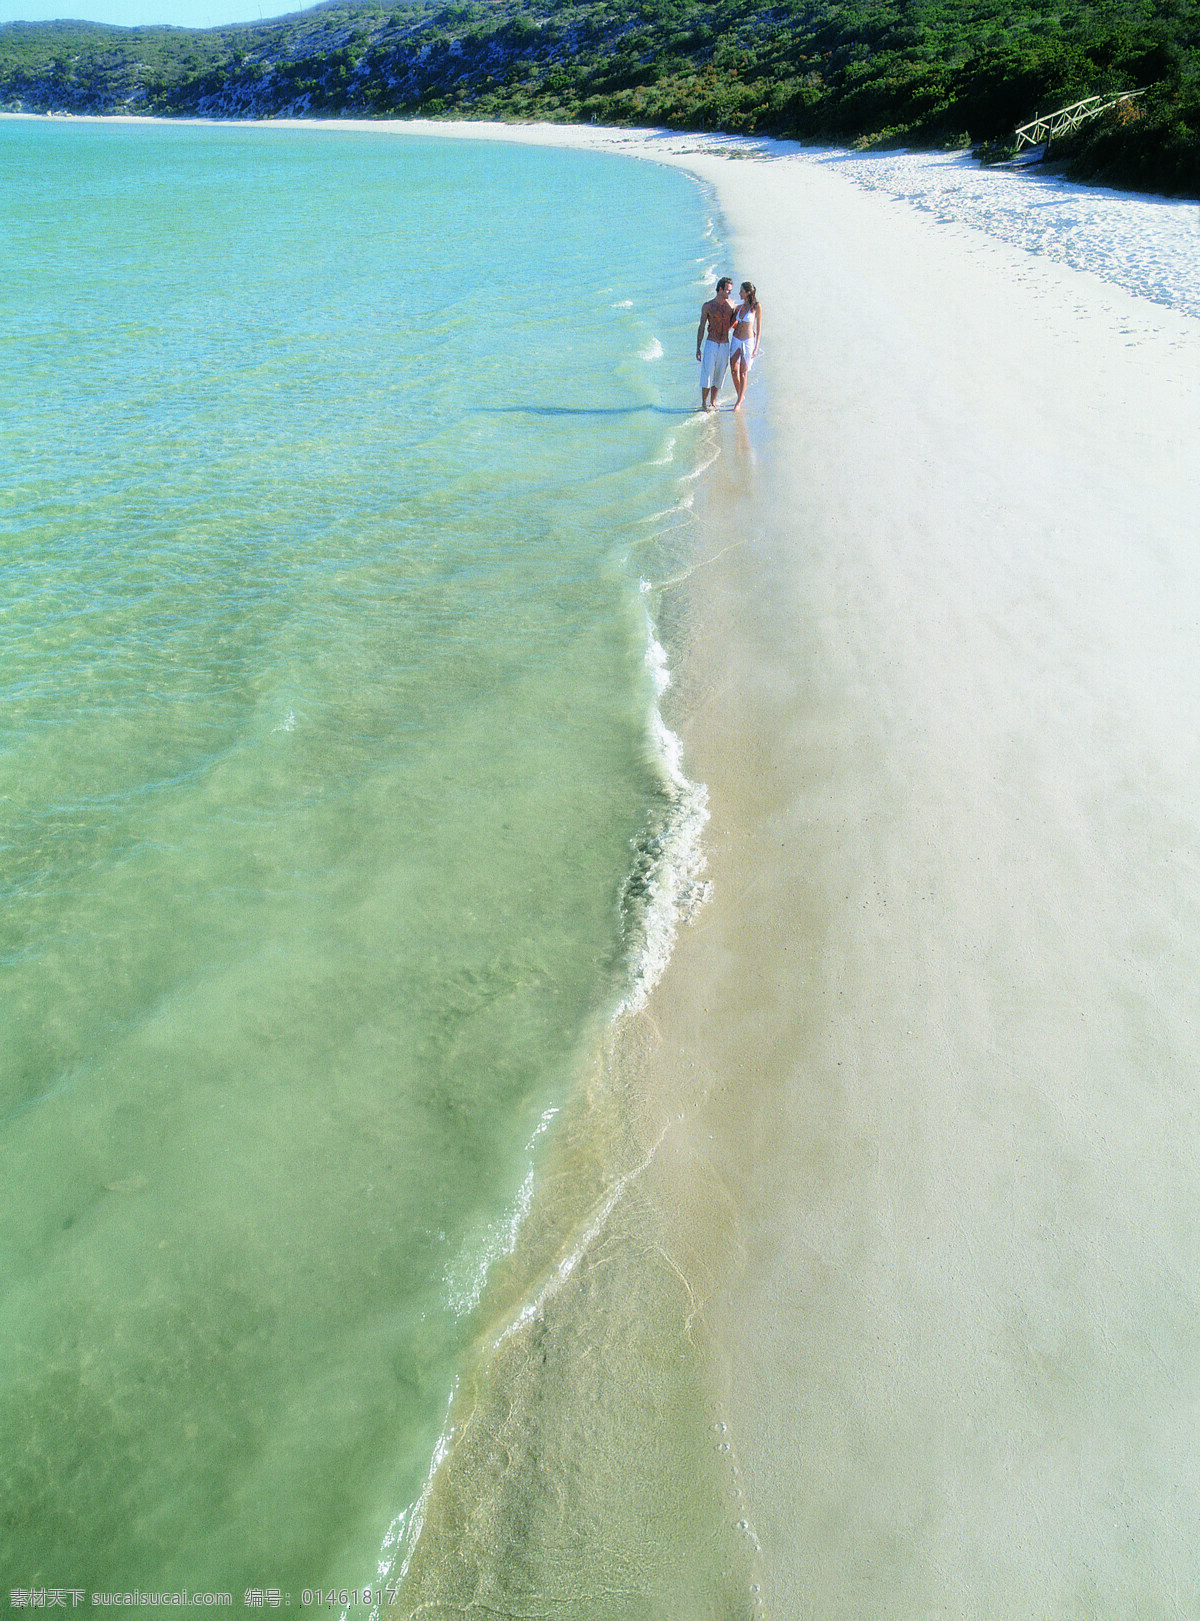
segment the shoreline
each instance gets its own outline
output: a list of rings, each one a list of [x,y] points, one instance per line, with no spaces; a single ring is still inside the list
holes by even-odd
[[[757,280],[769,322],[744,421],[723,410],[712,425],[724,451],[695,487],[704,545],[678,600],[690,634],[665,722],[684,739],[687,774],[708,787],[711,899],[679,937],[661,983],[595,1056],[577,1139],[557,1160],[562,1212],[578,1209],[574,1176],[593,1177],[603,1220],[572,1253],[573,1323],[545,1314],[507,1387],[543,1417],[518,1508],[590,1446],[641,1489],[624,1508],[626,1537],[685,1528],[670,1575],[737,1615],[851,1617],[1197,1612],[1194,1303],[1200,1297],[1193,973],[1200,926],[1193,650],[1200,600],[1196,352],[1200,321],[855,184],[798,148],[752,163],[771,142],[571,128],[365,123],[365,130],[587,146],[685,167],[716,194],[737,252],[728,273]],[[464,1492],[436,1508],[456,1556],[467,1530],[487,1556],[507,1418],[503,1392]],[[665,1352],[636,1392],[561,1354],[602,1321],[621,1343]],[[655,1453],[654,1432],[677,1422],[694,1475],[665,1508],[656,1494],[680,1463]],[[584,1529],[567,1523],[526,1528],[546,1567]],[[550,1185],[529,1241],[557,1264],[556,1189]],[[610,1188],[594,1147],[620,1139],[630,1173]],[[691,1619],[679,1588],[644,1613]],[[511,1552],[491,1599],[523,1574]],[[685,1428],[706,1402],[713,1420],[703,1434]],[[354,129],[316,119],[268,126]]]
[[[665,1137],[664,1101],[646,1087],[653,1002],[683,929],[708,903],[703,842],[708,792],[681,754],[676,633],[689,617],[686,582],[697,564],[684,561],[680,580],[641,580],[646,669],[654,691],[646,742],[671,810],[635,855],[634,882],[649,884],[628,983],[618,1002],[602,1010],[578,1065],[571,1099],[555,1121],[529,1205],[511,1250],[494,1261],[478,1339],[458,1385],[422,1501],[381,1555],[410,1615],[485,1600],[490,1609],[535,1599],[553,1614],[653,1618],[719,1611],[749,1621],[752,1551],[742,1528],[726,1523],[720,1498],[727,1474],[710,1422],[711,1398],[693,1320],[691,1287],[655,1231],[662,1219],[647,1176]],[[695,464],[677,482],[681,516],[716,452],[714,424],[696,412],[688,425],[705,436]],[[694,175],[709,200],[712,187]]]
[[[684,166],[713,188],[736,245],[731,274],[757,280],[769,327],[748,403],[758,448],[726,410],[715,421],[725,452],[697,486],[697,511],[707,537],[688,598],[689,653],[667,721],[684,738],[688,773],[708,785],[710,901],[678,939],[668,969],[615,1055],[652,1145],[637,1181],[640,1216],[682,1286],[688,1339],[704,1353],[713,1418],[704,1467],[724,1472],[720,1562],[748,1615],[910,1619],[913,1614],[1190,1613],[1200,1602],[1188,1555],[1200,1526],[1200,1484],[1190,1463],[1195,1366],[1183,1300],[1200,1293],[1191,1204],[1200,1151],[1189,1087],[1200,1057],[1186,1007],[1200,919],[1200,883],[1179,842],[1200,818],[1188,740],[1196,689],[1189,627],[1200,612],[1200,576],[1191,556],[1200,508],[1191,473],[1200,452],[1195,320],[1083,272],[860,187],[796,153],[752,164],[655,143],[640,154]],[[595,143],[631,153],[630,136]]]

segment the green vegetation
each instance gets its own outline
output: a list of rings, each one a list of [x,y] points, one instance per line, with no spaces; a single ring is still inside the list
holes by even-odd
[[[312,116],[414,116],[585,121],[766,134],[857,145],[981,145],[990,156],[1004,156],[1017,123],[1086,95],[1143,87],[1148,94],[1111,111],[1066,141],[1059,152],[1077,176],[1200,197],[1200,0],[754,0],[738,5],[729,0],[394,0],[388,5],[335,1],[307,12],[251,26],[200,31],[161,28],[117,29],[77,23],[11,24],[0,27],[0,107],[40,111],[131,112],[217,117]]]

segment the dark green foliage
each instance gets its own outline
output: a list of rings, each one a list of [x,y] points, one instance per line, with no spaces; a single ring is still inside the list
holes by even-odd
[[[1081,179],[1175,195],[1200,197],[1200,87],[1195,78],[1173,89],[1160,88],[1119,115],[1106,119],[1058,147],[1058,155],[1067,159],[1072,173]]]
[[[978,0],[703,0],[399,0],[388,7],[336,0],[307,12],[252,26],[201,31],[60,23],[0,26],[0,106],[41,111],[132,111],[230,117],[325,115],[532,118],[762,133],[861,145],[983,145],[994,157],[1008,151],[1015,125],[1068,101],[1099,92],[1148,87],[1151,93],[1084,128],[1059,152],[1081,176],[1200,196],[1200,0]]]

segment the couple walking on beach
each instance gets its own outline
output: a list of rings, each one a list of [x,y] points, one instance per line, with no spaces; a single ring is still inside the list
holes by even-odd
[[[716,296],[702,306],[696,341],[696,357],[701,366],[701,410],[715,410],[717,395],[728,366],[736,391],[734,411],[742,405],[752,363],[757,354],[762,332],[762,308],[757,299],[755,286],[747,281],[740,285],[741,302],[735,306],[732,301],[733,278],[723,277],[716,285]]]

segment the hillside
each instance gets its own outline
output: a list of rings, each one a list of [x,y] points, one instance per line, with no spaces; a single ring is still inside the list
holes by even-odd
[[[334,1],[306,12],[254,25],[197,31],[169,28],[124,29],[72,22],[0,25],[0,109],[234,118],[414,116],[587,121],[768,134],[851,144],[978,145],[1000,156],[1016,124],[1056,104],[1100,91],[1146,87],[1147,95],[1092,124],[1059,151],[1075,174],[1186,195],[1200,196],[1200,0],[795,0],[737,5],[731,0],[490,0],[486,4],[404,0],[388,5]]]

